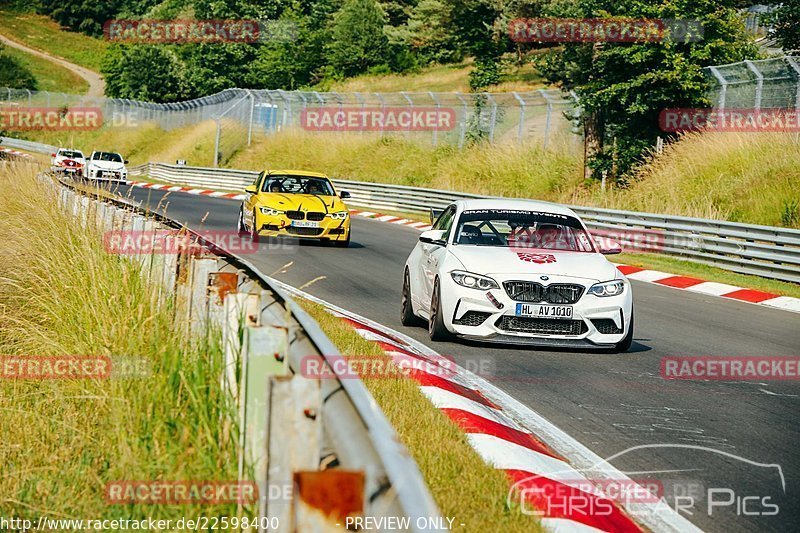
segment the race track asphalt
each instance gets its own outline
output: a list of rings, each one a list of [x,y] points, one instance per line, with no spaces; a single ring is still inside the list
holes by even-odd
[[[640,282],[632,280],[636,315],[635,341],[632,350],[624,355],[429,341],[425,328],[407,328],[400,325],[399,310],[403,265],[420,232],[409,228],[354,216],[352,246],[347,249],[311,244],[293,244],[283,247],[262,243],[258,253],[246,257],[265,273],[296,287],[312,282],[304,291],[409,335],[472,369],[480,369],[484,377],[549,420],[603,458],[617,455],[610,463],[636,480],[656,480],[672,503],[675,492],[693,498],[693,507],[685,498],[687,518],[706,531],[800,531],[800,383],[796,381],[672,381],[659,376],[662,356],[797,356],[800,351],[800,314]],[[234,230],[240,202],[210,197],[120,186],[119,193],[166,212],[171,217],[195,229]],[[696,448],[656,447],[628,450],[639,445],[691,445]],[[717,502],[732,501],[709,508],[709,490]],[[775,516],[757,515],[775,510],[768,504],[778,504],[779,510]],[[781,472],[785,478],[785,492],[782,487]]]

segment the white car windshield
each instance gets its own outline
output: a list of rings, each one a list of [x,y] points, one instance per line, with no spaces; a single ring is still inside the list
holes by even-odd
[[[595,252],[592,240],[576,217],[552,213],[518,210],[487,209],[485,210],[469,210],[461,213],[456,230],[455,243],[461,245],[491,246],[498,247],[516,247],[581,252]]]
[[[98,152],[94,154],[92,159],[96,160],[114,162],[124,162],[119,154],[106,152]]]
[[[61,149],[58,153],[59,156],[72,159],[78,158],[82,158],[84,157],[82,153],[78,151],[62,150]]]

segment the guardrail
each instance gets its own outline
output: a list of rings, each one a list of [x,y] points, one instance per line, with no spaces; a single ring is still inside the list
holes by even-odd
[[[310,316],[256,267],[205,237],[168,218],[128,200],[80,187],[68,182],[60,182],[59,200],[63,208],[86,225],[94,225],[105,231],[128,231],[138,235],[167,230],[190,238],[181,240],[182,254],[130,254],[131,261],[140,261],[143,275],[160,288],[160,303],[172,297],[190,330],[221,331],[225,361],[221,384],[234,400],[239,424],[240,480],[246,480],[251,470],[259,491],[258,518],[272,531],[333,530],[331,517],[321,519],[321,510],[309,496],[308,485],[334,487],[334,492],[352,490],[350,503],[335,510],[373,517],[408,517],[411,531],[423,531],[423,519],[441,517],[418,468],[362,381],[349,375],[341,379],[311,379],[299,374],[301,368],[308,368],[312,357],[317,368],[327,364],[330,376],[339,375],[333,361],[342,359],[337,349]],[[293,487],[289,502],[282,487]],[[283,491],[276,499],[270,496],[275,487]],[[362,507],[354,510],[352,502],[361,502]],[[269,519],[280,519],[279,528]],[[343,520],[343,513],[332,516]]]
[[[800,283],[800,230],[688,217],[637,212],[581,206],[568,206],[583,218],[588,227],[599,234],[619,240],[626,249],[664,253],[736,272],[796,283]],[[334,185],[351,193],[350,205],[371,209],[413,213],[427,213],[431,208],[439,210],[456,200],[486,198],[479,195],[416,187],[334,179]],[[147,175],[153,179],[169,183],[240,192],[245,186],[253,183],[258,173],[252,171],[183,166],[157,163],[150,163],[129,169],[131,175]]]
[[[54,153],[58,148],[54,146],[41,143],[8,137],[0,137],[0,146],[1,146],[19,149],[37,153],[48,154]]]

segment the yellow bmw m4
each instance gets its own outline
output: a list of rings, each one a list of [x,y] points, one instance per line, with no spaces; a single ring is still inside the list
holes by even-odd
[[[343,190],[338,196],[328,177],[323,174],[296,170],[261,171],[253,185],[245,188],[246,197],[241,206],[238,223],[239,235],[248,235],[257,243],[261,237],[286,236],[332,242],[341,247],[349,246],[351,232],[349,211],[342,199],[349,198],[350,194]]]

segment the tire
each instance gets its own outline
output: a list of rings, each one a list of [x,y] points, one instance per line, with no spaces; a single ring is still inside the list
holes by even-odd
[[[431,300],[430,316],[428,325],[429,335],[430,339],[434,341],[446,341],[452,339],[452,335],[445,327],[442,314],[439,282],[438,277],[434,283],[434,288]]]
[[[253,243],[259,243],[261,239],[256,229],[256,213],[254,210],[253,215],[252,223],[249,234],[251,239]]]
[[[410,280],[407,268],[404,272],[404,277],[401,301],[401,325],[409,327],[422,325],[422,320],[414,314],[411,299]]]
[[[345,248],[349,247],[350,243],[351,232],[349,230],[347,236],[345,240],[339,240],[333,241],[336,247]]]
[[[237,232],[239,237],[243,237],[247,236],[248,232],[246,227],[244,224],[243,215],[243,211],[244,210],[240,209],[240,213],[237,222]]]
[[[618,343],[614,347],[614,353],[622,353],[626,352],[631,348],[633,340],[634,324],[634,315],[632,310],[631,318],[630,323],[629,330],[626,336]]]

